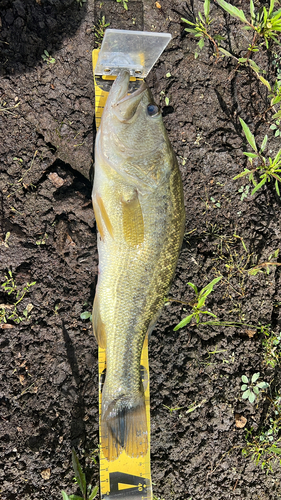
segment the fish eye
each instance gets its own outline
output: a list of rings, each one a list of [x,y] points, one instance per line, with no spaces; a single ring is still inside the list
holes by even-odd
[[[150,103],[147,107],[147,111],[149,116],[155,116],[159,113],[159,109],[157,105],[151,104]]]

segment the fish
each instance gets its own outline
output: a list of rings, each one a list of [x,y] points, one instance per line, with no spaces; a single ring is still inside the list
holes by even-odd
[[[99,260],[98,277],[92,313],[93,328],[99,347],[106,349],[106,373],[102,393],[101,418],[101,430],[103,453],[108,461],[116,460],[123,451],[130,457],[144,457],[148,450],[148,437],[144,393],[140,370],[140,359],[145,336],[151,333],[161,312],[173,279],[184,234],[185,214],[182,183],[177,161],[167,134],[159,107],[155,104],[150,90],[144,81],[136,91],[128,94],[130,73],[123,69],[117,77],[110,90],[96,137],[95,148],[95,169],[92,199],[96,222]]]

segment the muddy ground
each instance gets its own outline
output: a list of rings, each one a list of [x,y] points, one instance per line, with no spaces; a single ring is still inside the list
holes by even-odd
[[[190,306],[171,301],[166,307],[150,339],[151,411],[151,464],[155,495],[161,499],[202,500],[275,500],[281,498],[281,469],[277,461],[269,474],[242,453],[247,429],[254,428],[255,435],[268,428],[272,410],[270,399],[276,398],[280,389],[280,370],[264,363],[263,335],[255,326],[269,324],[274,332],[279,332],[281,321],[280,267],[272,265],[268,275],[265,270],[252,277],[247,271],[255,265],[269,261],[270,255],[280,247],[280,201],[271,185],[241,200],[241,186],[247,186],[248,180],[232,181],[247,164],[242,152],[247,148],[238,117],[246,121],[260,143],[269,126],[267,91],[250,70],[235,70],[235,60],[228,58],[216,62],[212,48],[206,44],[199,57],[194,59],[196,40],[185,32],[180,18],[188,15],[187,4],[179,0],[159,0],[159,9],[152,0],[128,1],[128,12],[113,0],[89,1],[80,6],[76,0],[0,0],[0,139],[1,161],[0,194],[0,262],[1,282],[14,279],[0,289],[0,301],[2,313],[1,345],[0,500],[53,500],[61,498],[60,491],[74,492],[71,450],[74,446],[93,483],[98,483],[98,467],[88,458],[98,445],[98,403],[97,348],[89,320],[80,320],[80,314],[92,308],[97,272],[96,226],[90,200],[91,190],[90,171],[93,163],[94,123],[94,89],[91,64],[91,50],[96,46],[94,28],[104,16],[112,28],[170,32],[174,38],[148,78],[155,99],[161,105],[168,133],[179,161],[183,181],[187,216],[185,238],[170,298],[188,303],[193,297],[188,280],[201,288],[218,275],[224,276],[208,299],[207,306],[222,321],[245,322],[253,327],[193,326],[174,332],[173,327],[190,312]],[[249,31],[241,31],[239,21],[230,18],[212,4],[211,10],[217,32],[225,37],[224,47],[240,55],[250,39]],[[241,376],[257,373],[271,386],[253,405],[242,399]],[[266,71],[271,82],[275,79],[274,53],[262,49],[255,59]],[[269,149],[276,153],[281,142],[269,131]],[[247,1],[235,0],[234,4],[248,12]],[[203,1],[194,0],[194,11],[203,10]],[[56,62],[42,60],[45,49]],[[236,415],[245,425],[239,429]]]

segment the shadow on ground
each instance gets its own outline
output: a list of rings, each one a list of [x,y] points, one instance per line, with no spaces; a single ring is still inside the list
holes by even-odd
[[[59,49],[63,40],[74,35],[86,13],[86,4],[81,6],[77,0],[0,0],[0,75],[22,73],[31,69],[40,61],[45,50],[52,55]]]

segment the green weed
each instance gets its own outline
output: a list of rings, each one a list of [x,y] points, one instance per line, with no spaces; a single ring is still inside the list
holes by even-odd
[[[278,34],[281,30],[281,9],[273,12],[275,4],[278,0],[270,0],[270,5],[268,11],[266,7],[262,7],[258,10],[255,10],[254,1],[250,0],[250,20],[246,18],[245,14],[242,9],[239,9],[223,0],[215,0],[227,13],[243,22],[246,25],[244,29],[254,31],[253,39],[248,49],[249,53],[258,51],[259,49],[257,45],[261,38],[263,39],[262,43],[265,43],[267,50],[269,47],[269,41],[272,40],[278,44],[280,43],[276,37],[280,36]]]
[[[101,20],[100,18],[97,25],[93,26],[92,30],[95,32],[95,41],[98,47],[100,48],[102,41],[104,37],[104,33],[106,28],[110,25],[110,23],[106,23],[105,18],[105,16],[102,16]]]
[[[244,399],[248,399],[250,403],[254,403],[255,399],[259,395],[260,391],[265,389],[269,387],[269,384],[266,382],[260,382],[256,383],[259,378],[260,374],[259,372],[255,373],[254,373],[250,381],[246,375],[244,375],[241,377],[243,384],[241,387],[242,393],[243,391],[242,398]]]
[[[10,114],[14,116],[15,116],[13,112],[10,110],[12,110],[20,106],[20,104],[22,103],[18,102],[14,105],[10,106],[7,106],[7,102],[0,100],[0,112]]]
[[[262,469],[264,469],[268,472],[273,471],[272,465],[278,462],[281,466],[281,439],[280,435],[281,421],[281,398],[279,394],[277,394],[274,399],[270,399],[270,405],[265,420],[265,425],[260,431],[255,433],[254,428],[246,429],[246,433],[245,437],[246,441],[246,445],[242,450],[242,454],[245,456],[250,456],[257,466],[260,464]]]
[[[6,247],[7,248],[9,248],[8,240],[10,236],[11,233],[8,231],[5,236],[4,240],[2,240],[0,244]]]
[[[278,195],[280,197],[279,183],[281,183],[281,178],[279,174],[281,173],[281,149],[280,149],[273,160],[270,156],[267,160],[262,154],[266,147],[268,137],[266,134],[263,140],[260,149],[258,150],[254,137],[246,123],[240,118],[240,121],[248,143],[254,151],[254,153],[244,152],[243,154],[247,156],[250,163],[253,168],[249,169],[245,168],[243,172],[235,176],[233,180],[243,177],[248,176],[249,181],[255,186],[250,195],[252,195],[263,186],[266,182],[275,181],[275,188]],[[256,172],[259,177],[259,182],[257,182],[254,176]],[[256,167],[253,167],[253,160],[258,162]]]
[[[248,274],[254,276],[261,272],[266,272],[266,274],[270,274],[272,267],[276,267],[281,265],[280,263],[273,261],[272,263],[271,259],[277,259],[279,253],[279,249],[278,249],[270,255],[267,262],[262,262],[264,263],[257,264],[252,268],[248,270]]]
[[[77,0],[78,3],[81,8],[83,5],[84,4],[88,1],[86,0]]]
[[[49,65],[50,64],[55,64],[56,60],[51,56],[50,55],[47,50],[44,50],[44,52],[41,56],[44,62],[45,62]]]
[[[119,3],[123,3],[122,4],[125,10],[128,10],[128,0],[116,0],[118,4]]]
[[[281,363],[281,332],[275,333],[269,329],[264,330],[264,337],[262,341],[262,345],[264,350],[264,360],[265,364],[270,366],[274,368]]]
[[[92,313],[88,311],[85,311],[81,313],[80,316],[81,319],[84,320],[90,319],[91,322],[92,320]]]
[[[205,40],[209,40],[212,44],[214,46],[217,57],[219,57],[219,49],[216,40],[219,41],[224,40],[224,37],[217,35],[213,35],[212,37],[208,30],[209,27],[214,20],[209,17],[210,11],[210,0],[205,0],[204,5],[204,14],[198,11],[198,17],[195,18],[193,23],[187,19],[181,17],[182,21],[192,26],[184,30],[192,34],[199,39],[197,44],[198,48],[195,52],[195,60],[198,56],[200,51],[205,45]]]
[[[75,481],[81,490],[82,496],[72,495],[72,494],[68,496],[65,491],[61,491],[63,500],[93,500],[98,495],[99,486],[92,487],[91,485],[87,485],[85,473],[83,471],[76,453],[73,449],[72,452],[72,461],[73,467],[75,474]]]
[[[8,269],[8,273],[5,277],[6,281],[1,285],[8,296],[15,294],[15,302],[12,304],[0,304],[0,323],[7,323],[8,320],[12,320],[13,322],[17,324],[24,320],[29,318],[29,314],[33,308],[33,304],[28,304],[22,313],[23,317],[20,316],[17,309],[18,304],[20,303],[28,292],[30,292],[30,288],[36,284],[36,281],[31,283],[27,283],[21,287],[17,285],[13,277],[12,271]]]
[[[217,318],[217,316],[209,311],[203,310],[206,300],[208,296],[213,290],[214,285],[218,283],[221,280],[222,276],[221,276],[214,279],[206,286],[199,292],[198,289],[193,283],[189,282],[187,284],[194,290],[195,294],[195,299],[192,303],[188,304],[192,309],[192,313],[182,320],[174,329],[174,332],[190,323],[192,319],[195,319],[197,325],[200,321],[200,315],[208,315]]]
[[[164,408],[168,409],[170,414],[171,414],[176,411],[183,409],[185,407],[176,407],[172,408],[174,407],[168,407],[170,406],[163,405]]]

